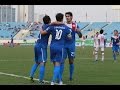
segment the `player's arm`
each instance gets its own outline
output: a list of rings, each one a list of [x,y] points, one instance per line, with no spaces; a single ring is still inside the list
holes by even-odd
[[[47,32],[43,30],[40,30],[41,35],[43,35],[47,34]]]
[[[82,38],[82,34],[80,29],[77,28],[76,31],[77,35],[78,33],[79,38]]]
[[[51,29],[50,31],[50,27],[49,26],[46,30],[42,30],[42,28],[40,31],[41,35],[46,35],[44,34],[50,33]]]
[[[76,33],[78,34],[79,38],[82,38],[82,35],[81,30],[80,30],[78,25],[77,24]]]
[[[110,45],[111,47],[112,43],[113,38],[111,37]]]

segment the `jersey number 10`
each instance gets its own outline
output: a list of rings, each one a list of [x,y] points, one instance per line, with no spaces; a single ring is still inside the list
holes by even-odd
[[[56,35],[55,39],[59,40],[60,38],[61,40],[62,30],[56,30]]]

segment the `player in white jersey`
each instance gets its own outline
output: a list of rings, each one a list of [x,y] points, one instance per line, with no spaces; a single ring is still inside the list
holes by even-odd
[[[98,37],[99,33],[98,31],[94,37],[94,47],[93,54],[94,56],[95,52],[97,52],[99,47],[98,44]]]
[[[105,43],[104,45],[105,37],[103,34],[103,32],[104,32],[101,28],[100,33],[98,36],[98,45],[100,50],[101,48],[101,53],[102,57],[101,60],[104,61],[104,47]],[[95,58],[96,61],[98,58],[98,53],[96,53]]]

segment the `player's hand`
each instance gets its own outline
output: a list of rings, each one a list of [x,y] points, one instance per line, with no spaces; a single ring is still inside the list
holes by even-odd
[[[116,44],[119,45],[120,45],[120,41],[119,43]]]
[[[113,44],[111,43],[108,45],[111,46]]]

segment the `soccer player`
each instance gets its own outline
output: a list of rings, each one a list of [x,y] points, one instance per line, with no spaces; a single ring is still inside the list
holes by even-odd
[[[79,31],[79,26],[77,25],[78,24],[72,21],[73,17],[73,16],[72,12],[66,12],[65,15],[66,19],[66,23],[65,24],[72,29],[71,33],[72,37],[72,40],[66,40],[65,47],[65,53],[66,51],[65,59],[66,59],[68,55],[69,63],[69,74],[70,72],[69,80],[72,80],[74,69],[74,65],[75,51],[75,34],[77,33],[80,39],[81,37],[82,39],[82,34],[80,30]],[[62,64],[61,66],[63,66]]]
[[[98,42],[98,38],[99,32],[96,32],[96,35],[94,37],[94,46],[93,55],[95,55],[95,59],[96,61],[98,57],[96,55],[98,52],[98,47],[99,49]]]
[[[47,59],[47,48],[49,36],[49,34],[43,35],[40,33],[38,37],[39,37],[39,38],[36,43],[34,47],[35,59],[35,63],[32,67],[30,74],[31,81],[34,82],[33,77],[36,70],[39,64],[40,64],[40,68],[39,73],[40,71],[39,76],[39,80],[42,85],[44,83],[43,78],[44,80],[45,66]],[[46,29],[49,25],[51,21],[50,17],[46,15],[46,16],[43,17],[43,21],[44,23],[42,27],[43,30],[47,30]]]
[[[101,50],[101,54],[102,56],[101,61],[104,61],[104,44],[105,36],[103,35],[104,29],[103,31],[101,28],[100,33],[98,36],[98,45]],[[96,50],[95,55],[95,59],[97,62],[98,58],[98,50]]]
[[[13,38],[12,34],[11,36],[11,40],[10,47],[14,47]]]
[[[75,34],[77,33],[80,39],[81,37],[82,39],[82,34],[80,30],[79,31],[79,26],[77,25],[78,24],[72,21],[73,17],[73,16],[72,12],[66,12],[65,14],[66,20],[65,25],[66,25],[73,30],[71,30],[72,39],[71,40],[67,40],[66,38],[65,45],[65,52],[64,59],[66,59],[68,55],[69,63],[69,68],[70,74],[69,79],[72,80],[74,69],[74,65],[75,51]],[[65,62],[61,63],[60,68],[61,78],[64,70],[64,63]],[[62,24],[58,22],[58,23],[55,24]]]
[[[60,74],[60,65],[63,61],[64,63],[64,49],[65,39],[69,39],[67,40],[71,39],[71,32],[70,34],[71,29],[65,25],[63,24],[58,24],[54,25],[50,25],[46,30],[47,31],[42,31],[42,30],[40,31],[42,35],[43,34],[51,33],[52,37],[51,43],[50,46],[50,54],[51,62],[53,62],[54,66],[53,78],[52,79],[51,85],[54,85],[55,80],[56,82],[57,77],[59,77],[59,82],[60,86],[62,84],[62,80]],[[61,13],[59,13],[56,15],[56,19],[58,23],[61,22],[59,23],[63,23],[63,16],[65,16]]]
[[[111,43],[109,44],[112,44],[113,57],[115,62],[116,62],[116,56],[119,52],[120,39],[120,36],[118,36],[118,31],[116,30],[114,30],[114,36],[111,37]]]

